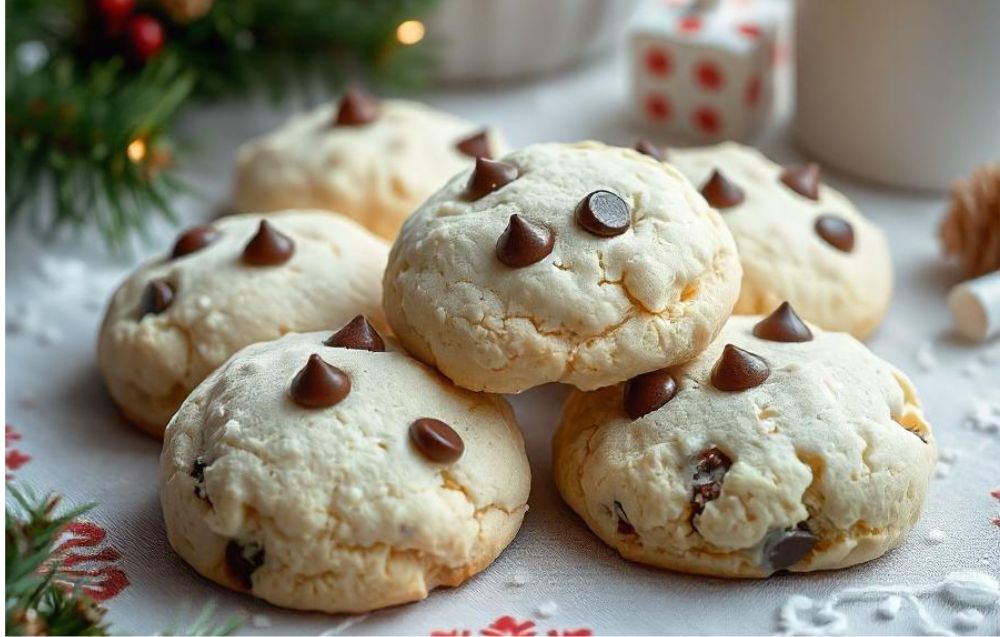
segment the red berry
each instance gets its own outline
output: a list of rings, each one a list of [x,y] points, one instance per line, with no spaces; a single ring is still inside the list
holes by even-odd
[[[96,0],[96,6],[98,11],[103,18],[109,21],[119,21],[131,14],[134,8],[135,4],[134,0]]]
[[[160,52],[165,42],[165,36],[163,28],[159,21],[152,17],[140,14],[133,17],[129,20],[128,29],[129,41],[133,52],[140,61],[147,62]]]
[[[134,9],[135,5],[134,0],[96,0],[95,7],[103,22],[105,29],[108,34],[115,35],[120,34],[123,30],[127,19]]]

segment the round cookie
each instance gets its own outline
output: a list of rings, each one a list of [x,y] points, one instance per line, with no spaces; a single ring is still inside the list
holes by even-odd
[[[639,377],[624,384],[588,393],[575,392],[568,400],[553,444],[555,477],[562,496],[600,538],[630,560],[679,571],[727,577],[766,577],[778,570],[807,571],[842,568],[876,558],[899,544],[918,519],[934,468],[937,447],[909,379],[849,335],[806,326],[785,303],[769,317],[734,316],[706,352],[685,365]]]
[[[328,104],[294,117],[274,132],[243,145],[238,152],[234,204],[239,211],[278,210],[292,208],[322,208],[346,214],[376,234],[392,240],[405,218],[424,200],[458,172],[471,166],[477,156],[502,155],[504,145],[497,131],[477,129],[472,123],[416,102],[401,100],[378,101],[351,89],[338,104]]]
[[[167,428],[161,462],[161,498],[169,541],[180,556],[207,578],[281,606],[329,612],[361,612],[425,598],[437,586],[456,586],[490,564],[514,537],[526,511],[531,477],[522,439],[512,411],[502,397],[459,390],[432,369],[385,344],[361,316],[341,331],[295,334],[245,348],[194,390]]]
[[[676,169],[631,150],[590,142],[571,144],[539,144],[511,153],[500,162],[479,160],[474,170],[457,175],[408,219],[392,248],[383,283],[384,307],[388,321],[408,352],[435,366],[460,386],[479,391],[519,392],[544,383],[565,382],[586,390],[609,385],[641,373],[690,359],[710,342],[727,318],[738,293],[740,269],[734,243],[721,219]]]
[[[725,219],[737,243],[743,270],[742,289],[734,310],[738,314],[764,314],[772,311],[784,300],[790,301],[804,318],[827,330],[846,331],[861,339],[871,335],[889,306],[892,286],[892,265],[884,232],[867,220],[843,194],[820,183],[819,168],[814,164],[783,169],[752,148],[729,142],[714,146],[688,149],[671,149],[667,160],[683,172]]]
[[[388,249],[385,243],[345,217],[321,211],[292,211],[267,215],[248,214],[223,218],[207,226],[198,226],[181,234],[171,253],[148,261],[126,279],[112,297],[103,321],[98,341],[98,365],[111,394],[127,420],[159,438],[168,421],[192,389],[235,352],[249,344],[274,339],[290,331],[311,331],[347,320],[359,312],[367,313],[378,326],[384,325],[380,305],[380,280]]]

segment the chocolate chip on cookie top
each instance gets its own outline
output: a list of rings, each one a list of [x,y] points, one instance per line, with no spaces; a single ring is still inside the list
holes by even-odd
[[[818,217],[815,223],[815,232],[827,243],[838,250],[845,252],[851,252],[854,247],[855,239],[852,225],[844,219],[838,216],[830,214],[823,214]]]
[[[713,447],[704,451],[698,456],[692,481],[693,487],[691,502],[691,514],[692,518],[702,513],[707,503],[719,497],[725,475],[732,465],[732,461],[727,455],[717,448]]]
[[[175,259],[197,251],[208,246],[219,238],[220,233],[213,225],[198,225],[188,229],[178,237],[175,243],[170,258]]]
[[[780,176],[780,181],[795,192],[807,198],[817,201],[819,198],[819,181],[820,171],[819,166],[815,163],[811,162],[800,166],[786,167]]]
[[[499,189],[517,179],[519,175],[518,169],[513,165],[480,157],[476,159],[476,164],[468,182],[466,190],[467,196],[472,200],[477,200]]]
[[[464,452],[464,443],[458,433],[447,424],[439,420],[431,418],[420,418],[412,423],[409,429],[409,437],[416,449],[431,462],[440,463],[452,463],[458,460]]]
[[[339,104],[334,126],[362,126],[373,122],[379,117],[380,111],[378,100],[357,87],[349,87],[345,91]]]
[[[785,301],[769,315],[754,325],[753,332],[754,336],[764,340],[779,342],[804,342],[813,340],[813,335],[810,329],[794,310],[789,302]]]
[[[545,226],[526,219],[520,215],[514,214],[510,217],[507,227],[498,239],[496,246],[497,257],[501,262],[510,267],[517,268],[526,267],[543,259],[551,253],[554,245],[554,235],[550,229]]]
[[[640,138],[635,141],[634,149],[640,153],[647,155],[661,161],[665,159],[665,154],[663,150],[648,139]]]
[[[254,544],[244,546],[235,540],[231,540],[226,544],[225,555],[225,566],[230,578],[245,590],[251,590],[253,585],[252,574],[263,564],[265,556],[264,549]]]
[[[717,209],[727,209],[741,204],[744,200],[744,193],[742,189],[726,177],[719,169],[715,169],[709,178],[702,186],[700,191],[710,205]]]
[[[668,370],[662,369],[636,376],[626,383],[624,391],[623,402],[626,413],[634,420],[660,408],[672,399],[678,391],[677,385]]]
[[[727,344],[724,348],[722,354],[714,366],[711,373],[711,382],[719,390],[728,392],[743,391],[760,385],[768,378],[770,371],[768,364],[763,358],[731,344]]]
[[[359,314],[352,319],[349,323],[325,340],[324,344],[333,347],[381,352],[385,352],[385,344],[378,332],[364,316]]]
[[[288,236],[278,230],[268,220],[261,220],[258,231],[246,246],[243,253],[243,261],[249,265],[260,266],[270,266],[283,264],[291,258],[295,249],[293,240]]]
[[[159,314],[166,310],[174,300],[175,292],[171,284],[166,279],[154,279],[148,283],[143,293],[140,305],[140,319],[149,314]]]
[[[589,233],[602,237],[610,237],[622,234],[628,230],[631,220],[631,213],[628,203],[615,193],[605,190],[597,190],[589,194],[580,201],[575,210],[575,217],[579,225]]]
[[[614,511],[617,518],[617,533],[623,535],[636,535],[637,533],[626,514],[622,505],[619,501],[615,500],[614,503]]]
[[[293,400],[301,406],[308,408],[323,408],[335,405],[347,397],[351,390],[351,381],[349,376],[342,370],[325,362],[318,354],[311,354],[305,366],[295,376],[290,387],[290,394]]]
[[[818,538],[804,524],[799,524],[797,528],[777,531],[770,533],[764,542],[762,554],[763,565],[773,571],[786,569],[803,559],[814,547]]]
[[[456,149],[460,152],[471,157],[480,158],[491,159],[492,155],[489,140],[488,131],[484,129],[472,135],[459,141],[455,145]]]

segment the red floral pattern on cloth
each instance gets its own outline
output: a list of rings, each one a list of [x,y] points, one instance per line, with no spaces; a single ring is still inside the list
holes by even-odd
[[[22,436],[9,424],[5,424],[5,463],[6,471],[15,471],[31,460],[31,456],[23,453],[16,449],[10,448],[13,442],[21,440]],[[5,473],[6,480],[10,480],[13,476],[9,473]]]
[[[499,617],[488,626],[479,630],[478,635],[497,637],[502,636],[538,636],[538,628],[533,620],[521,620],[509,615],[504,615]],[[549,629],[544,634],[552,637],[565,636],[569,637],[576,636],[589,636],[594,634],[590,628],[576,628],[574,629]],[[432,630],[430,635],[434,637],[470,637],[474,632],[469,629]]]
[[[71,589],[77,582],[82,582],[82,590],[95,601],[101,602],[109,600],[123,591],[130,583],[124,571],[114,565],[121,557],[120,553],[112,546],[102,546],[106,539],[108,533],[94,522],[82,520],[68,524],[64,531],[62,538],[55,550],[55,555],[59,563],[55,580],[58,584]]]

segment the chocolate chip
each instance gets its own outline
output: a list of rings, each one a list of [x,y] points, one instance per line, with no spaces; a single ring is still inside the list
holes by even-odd
[[[243,261],[249,265],[260,266],[268,266],[279,265],[287,261],[292,257],[295,247],[291,238],[279,231],[268,220],[262,220],[255,235],[246,246],[243,253]]]
[[[462,153],[471,157],[491,159],[492,154],[487,130],[484,129],[472,135],[457,142],[455,146]]]
[[[477,158],[475,167],[468,182],[466,192],[468,197],[472,200],[477,200],[499,189],[518,178],[519,174],[518,169],[513,165],[484,158]]]
[[[385,345],[383,340],[368,320],[362,315],[357,315],[346,325],[327,339],[324,344],[333,347],[381,352],[385,352]]]
[[[551,253],[554,245],[554,234],[546,227],[526,219],[517,214],[513,214],[510,218],[507,227],[498,239],[496,246],[496,253],[499,260],[507,266],[516,268],[525,267],[541,260]]]
[[[614,503],[614,509],[617,519],[617,533],[623,535],[637,535],[637,532],[630,522],[620,502],[616,500]]]
[[[164,279],[154,279],[149,282],[146,287],[142,296],[140,307],[140,319],[148,314],[159,314],[166,310],[171,304],[175,295],[174,289],[168,281]]]
[[[175,243],[172,251],[171,258],[175,259],[200,250],[214,242],[219,238],[220,234],[218,230],[212,225],[198,225],[187,230],[179,236]]]
[[[351,381],[349,376],[340,369],[327,363],[317,354],[311,354],[305,366],[295,376],[290,387],[290,395],[297,404],[307,408],[323,408],[335,405],[347,397],[351,390]]]
[[[661,161],[665,160],[665,152],[659,147],[647,139],[643,138],[638,138],[634,146],[634,149],[639,152]]]
[[[722,483],[726,473],[732,465],[731,459],[719,449],[713,447],[699,454],[692,479],[693,487],[691,502],[691,514],[692,518],[702,513],[706,504],[710,501],[718,498],[721,493]]]
[[[691,502],[691,513],[692,517],[699,515],[704,511],[705,506],[708,502],[718,498],[721,493],[722,484],[714,482],[694,486]]]
[[[816,219],[815,226],[815,230],[822,239],[835,248],[844,252],[852,252],[855,240],[854,235],[853,228],[849,222],[838,216],[830,214],[823,214]]]
[[[701,193],[712,207],[719,209],[727,209],[741,204],[744,200],[744,193],[742,189],[723,175],[720,170],[715,169],[708,180],[701,187]]]
[[[339,104],[335,122],[335,126],[359,126],[368,124],[378,119],[380,110],[378,100],[357,87],[349,87],[345,91]]]
[[[780,179],[787,187],[799,194],[815,201],[819,199],[819,181],[820,171],[819,166],[815,163],[811,162],[800,166],[787,167],[781,174]]]
[[[245,590],[251,590],[253,586],[252,575],[264,562],[265,554],[264,549],[255,544],[243,546],[233,539],[226,544],[225,555],[225,564],[227,572],[234,581]]]
[[[190,475],[196,482],[194,489],[195,496],[206,501],[208,500],[204,487],[204,472],[207,465],[201,457],[197,457],[194,462]]]
[[[627,414],[634,420],[660,408],[672,399],[677,394],[677,385],[667,369],[662,369],[636,376],[627,382],[624,391],[624,407]]]
[[[574,213],[579,225],[591,234],[603,237],[610,237],[622,234],[628,230],[631,220],[630,208],[627,202],[615,193],[605,190],[597,190],[589,194],[579,202]]]
[[[764,340],[779,342],[805,342],[813,339],[812,332],[796,313],[789,302],[785,301],[769,315],[754,325],[753,332],[755,336]]]
[[[464,452],[464,444],[458,433],[451,427],[442,421],[431,418],[420,418],[412,423],[409,429],[409,436],[412,442],[419,452],[432,462],[439,463],[452,463],[458,460]]]
[[[201,457],[197,457],[194,462],[192,469],[190,473],[191,477],[200,482],[204,480],[204,471],[207,465]]]
[[[779,531],[769,534],[764,544],[762,558],[766,567],[773,571],[783,570],[795,564],[805,557],[814,547],[818,539],[803,523],[796,528]]]
[[[741,391],[755,387],[763,383],[769,375],[770,371],[767,362],[761,357],[728,343],[712,370],[711,377],[712,384],[719,390],[730,392]]]

